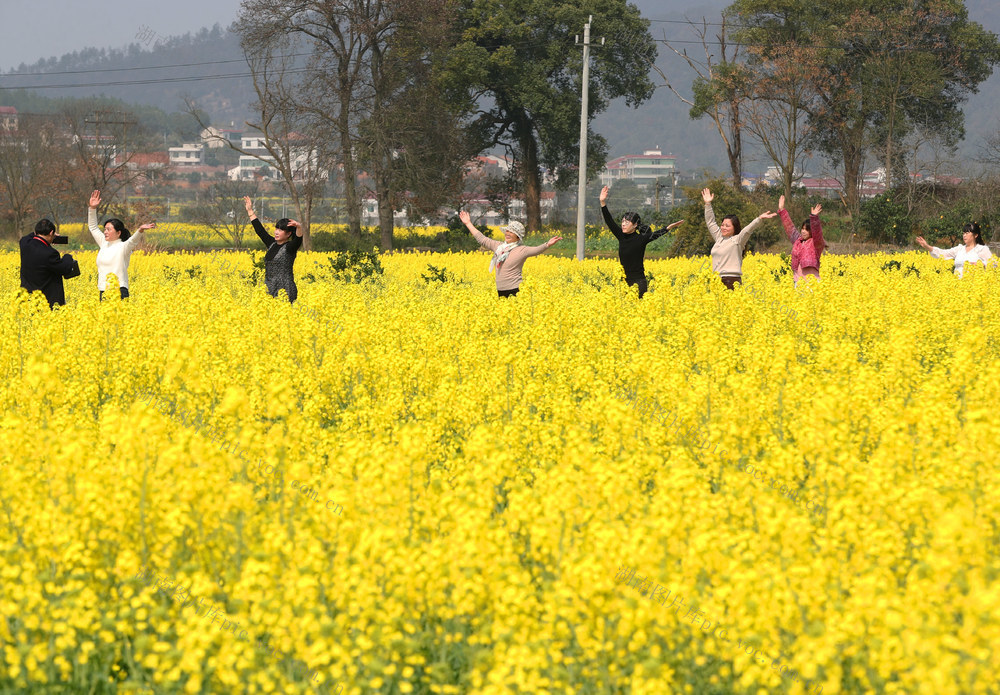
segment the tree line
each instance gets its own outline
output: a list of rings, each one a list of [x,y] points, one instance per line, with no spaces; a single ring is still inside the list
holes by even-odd
[[[964,136],[962,104],[991,74],[1000,57],[998,36],[971,20],[962,0],[843,0],[821,3],[798,0],[737,0],[723,11],[719,21],[691,23],[705,53],[704,59],[663,43],[684,59],[695,74],[690,98],[670,86],[669,76],[659,72],[666,85],[691,106],[690,117],[712,119],[728,154],[733,186],[740,187],[745,140],[756,142],[778,170],[787,197],[808,158],[820,153],[833,163],[843,186],[844,202],[853,217],[859,212],[864,170],[875,161],[885,170],[886,189],[906,184],[919,147],[928,143],[951,149]]]
[[[545,2],[541,0],[331,0],[299,1],[247,0],[233,29],[240,37],[257,96],[249,126],[263,133],[267,156],[279,172],[306,230],[324,178],[334,175],[343,179],[350,234],[360,239],[362,199],[369,190],[377,203],[382,248],[392,248],[393,211],[407,206],[415,217],[448,205],[459,208],[468,164],[476,155],[499,146],[509,154],[514,166],[507,180],[493,183],[490,198],[505,198],[515,189],[524,197],[528,230],[540,230],[542,171],[552,172],[560,188],[574,180],[578,144],[582,56],[573,41],[591,14],[609,30],[642,37],[646,45],[652,45],[647,22],[626,0],[612,0],[595,9],[580,0]],[[590,99],[590,117],[604,110],[612,99],[624,96],[632,105],[647,99],[654,89],[645,60],[638,54],[613,48],[595,56]],[[591,176],[604,166],[607,142],[592,132],[588,136]]]

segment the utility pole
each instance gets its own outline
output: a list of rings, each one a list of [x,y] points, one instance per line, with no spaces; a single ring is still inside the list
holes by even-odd
[[[656,198],[655,203],[655,208],[657,213],[660,213],[660,196],[661,184],[659,178],[657,178],[655,184],[655,194]]]
[[[586,206],[587,135],[588,129],[588,102],[590,35],[592,15],[590,15],[584,27],[583,42],[582,100],[581,107],[581,117],[577,209],[577,257],[581,262],[584,258],[585,236],[584,221]],[[579,35],[575,42],[579,44]],[[604,44],[603,36],[600,45]]]
[[[85,123],[95,125],[95,149],[101,151],[101,125],[116,126],[122,126],[122,165],[128,157],[127,148],[127,130],[128,126],[137,124],[130,113],[105,109],[95,110],[94,119],[85,119]],[[114,167],[114,159],[117,155],[116,145],[112,143],[111,152],[111,166]]]

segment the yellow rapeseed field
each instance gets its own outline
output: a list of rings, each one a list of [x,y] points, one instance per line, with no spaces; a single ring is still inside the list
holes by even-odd
[[[695,258],[647,262],[654,279],[641,302],[623,285],[618,262],[532,257],[519,296],[498,300],[485,253],[383,256],[384,275],[355,285],[329,279],[327,254],[301,253],[296,264],[300,299],[293,307],[248,284],[250,255],[237,256],[242,271],[224,273],[204,255],[134,254],[131,263],[131,300],[97,302],[95,252],[77,254],[84,275],[66,282],[68,306],[51,313],[42,299],[18,296],[18,254],[0,255],[0,540],[0,693],[630,694],[707,693],[1000,693],[1000,475],[998,469],[1000,382],[1000,270],[969,270],[962,281],[950,275],[951,263],[912,253],[898,258],[921,272],[882,271],[887,257],[823,258],[823,282],[795,290],[777,257],[747,255],[744,287],[728,293]],[[448,282],[425,282],[429,263],[452,274]],[[638,409],[639,400],[668,410],[676,422]],[[751,472],[758,470],[788,487],[783,493]]]

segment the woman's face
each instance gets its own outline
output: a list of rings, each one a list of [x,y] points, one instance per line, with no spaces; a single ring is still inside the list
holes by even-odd
[[[115,229],[113,225],[110,222],[105,224],[104,230],[104,234],[106,241],[110,241],[120,239],[121,233]]]
[[[291,238],[292,232],[287,230],[276,228],[274,233],[275,239],[278,243],[283,243],[287,241]]]
[[[504,230],[504,235],[506,243],[516,243],[519,239],[517,235],[510,231]]]
[[[966,246],[971,246],[976,244],[975,234],[971,231],[965,231],[962,236],[963,242]]]
[[[811,238],[811,229],[809,224],[804,224],[800,230],[800,235],[802,240],[807,240]]]
[[[720,230],[723,237],[728,237],[733,235],[735,230],[733,224],[732,220],[728,219],[724,219],[720,226]]]
[[[627,218],[623,218],[622,223],[622,232],[625,234],[629,234],[634,232],[636,228],[635,224]]]

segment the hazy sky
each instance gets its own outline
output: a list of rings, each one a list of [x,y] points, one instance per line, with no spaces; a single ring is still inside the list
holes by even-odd
[[[55,57],[88,47],[122,48],[132,42],[141,43],[137,36],[144,24],[152,32],[166,37],[191,32],[219,23],[224,29],[236,19],[241,0],[99,0],[92,2],[77,0],[0,0],[0,24],[5,30],[0,46],[0,70],[7,70],[23,63],[30,64],[42,58]]]

